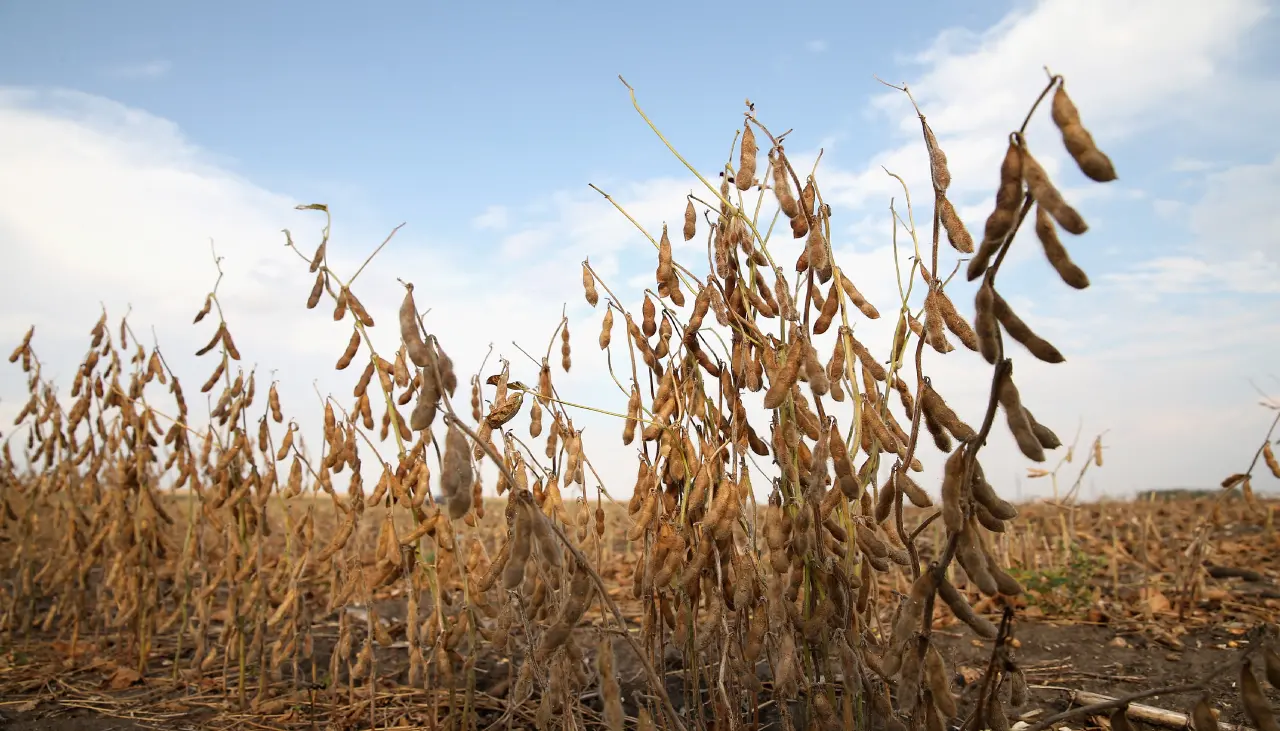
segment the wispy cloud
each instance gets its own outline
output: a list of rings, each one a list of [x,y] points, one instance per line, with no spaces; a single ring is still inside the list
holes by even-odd
[[[112,78],[124,80],[152,80],[162,78],[168,75],[172,69],[172,63],[167,60],[158,59],[145,62],[120,64],[109,66],[102,71],[105,75]]]
[[[1169,166],[1170,171],[1180,173],[1196,173],[1205,172],[1214,168],[1214,163],[1208,161],[1195,158],[1185,157],[1176,157]]]
[[[472,224],[477,228],[483,230],[492,230],[499,231],[506,228],[509,222],[509,212],[506,207],[497,205],[490,205],[479,215],[472,219]]]
[[[805,46],[808,51],[815,54],[819,54],[825,52],[828,48],[828,43],[824,40],[819,40],[815,39],[807,42]]]

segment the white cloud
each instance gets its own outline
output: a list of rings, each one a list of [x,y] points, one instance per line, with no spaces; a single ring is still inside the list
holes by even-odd
[[[1125,187],[1126,172],[1143,162],[1127,158],[1120,143],[1139,131],[1156,126],[1175,124],[1203,107],[1198,103],[1237,83],[1231,63],[1242,38],[1269,12],[1260,0],[1202,3],[1195,0],[1143,0],[1120,4],[1099,0],[1044,0],[1015,11],[982,33],[953,28],[940,34],[932,46],[912,58],[920,72],[910,74],[907,82],[947,155],[953,179],[949,194],[957,203],[990,203],[1008,133],[1017,127],[1046,81],[1044,66],[1063,76],[1087,126],[1116,163],[1121,179],[1094,194],[1105,195]],[[878,206],[887,196],[897,194],[896,183],[883,174],[882,165],[904,177],[914,192],[928,191],[928,168],[918,122],[904,93],[888,89],[875,97],[871,106],[885,118],[895,120],[903,143],[878,155],[859,171],[826,171],[827,196],[852,207]],[[1028,128],[1031,149],[1063,188],[1086,181],[1063,151],[1060,138],[1043,106]],[[1150,32],[1153,19],[1159,19],[1160,33]],[[982,222],[969,219],[970,229]]]
[[[157,79],[167,76],[172,69],[172,63],[167,60],[153,60],[149,62],[121,64],[110,66],[104,69],[104,74],[112,78],[134,80],[150,80]]]
[[[1153,300],[1163,295],[1226,292],[1241,294],[1280,294],[1280,215],[1273,203],[1280,194],[1280,154],[1266,162],[1232,166],[1202,178],[1205,191],[1199,199],[1189,202],[1160,200],[1154,201],[1157,214],[1185,225],[1191,236],[1190,243],[1177,252],[1134,263],[1127,271],[1107,273],[1106,278],[1135,294]]]
[[[1280,151],[1270,161],[1236,166],[1207,176],[1207,192],[1191,211],[1190,225],[1200,247],[1215,262],[1260,254],[1273,263],[1280,263],[1280,212],[1275,203],[1280,192]]]
[[[1211,170],[1215,167],[1214,163],[1204,160],[1187,157],[1178,157],[1173,160],[1169,167],[1172,172],[1185,173],[1196,173],[1205,172]]]
[[[911,87],[939,128],[953,134],[1008,128],[1010,119],[1020,119],[1027,108],[1026,95],[1035,93],[1045,83],[1044,67],[1064,76],[1085,120],[1096,132],[1107,136],[1146,116],[1152,106],[1217,85],[1241,38],[1270,12],[1260,0],[1239,0],[1209,4],[1188,0],[1141,0],[1120,4],[1097,0],[1045,0],[1014,12],[982,34],[958,32],[941,35],[938,42],[916,58],[929,70]],[[879,102],[887,108],[906,109],[900,96],[885,94]],[[1160,32],[1149,32],[1155,19],[1160,20]],[[903,129],[914,129],[904,120]]]
[[[1105,278],[1127,289],[1133,294],[1151,302],[1158,301],[1162,295],[1187,295],[1228,291],[1240,294],[1280,294],[1280,265],[1257,254],[1251,254],[1223,262],[1216,262],[1193,256],[1164,256],[1137,263],[1128,271],[1104,274]]]
[[[808,51],[815,54],[820,54],[824,52],[828,49],[828,44],[825,40],[816,39],[806,42],[805,46]]]
[[[472,224],[477,228],[484,230],[504,230],[509,224],[509,212],[506,207],[497,205],[490,205],[478,216],[473,219]]]

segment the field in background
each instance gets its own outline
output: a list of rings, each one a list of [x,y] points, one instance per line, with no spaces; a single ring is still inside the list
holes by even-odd
[[[1280,532],[1273,523],[1280,501],[1263,501],[1261,515],[1238,500],[1167,498],[1056,507],[1042,502],[1020,506],[1022,521],[997,546],[1026,590],[1012,637],[1032,694],[1021,714],[1029,722],[1058,708],[1076,691],[1114,695],[1150,686],[1187,684],[1231,655],[1252,627],[1280,616]],[[219,692],[227,679],[183,669],[174,678],[173,659],[189,660],[173,635],[155,637],[146,676],[134,672],[135,652],[123,638],[106,634],[84,635],[73,648],[64,636],[38,630],[5,646],[0,661],[0,715],[23,729],[146,728],[153,722],[167,728],[308,728],[359,727],[367,708],[329,693],[328,665],[338,636],[341,613],[362,620],[354,625],[356,646],[363,643],[369,604],[359,602],[331,611],[324,600],[334,589],[319,579],[304,589],[315,627],[313,661],[301,664],[297,681],[285,673],[280,694],[247,714],[228,707]],[[443,715],[449,706],[446,694],[407,689],[408,663],[405,641],[375,645],[385,728],[427,728],[432,714],[423,707],[434,699]],[[640,630],[643,606],[631,593],[636,556],[624,536],[628,523],[623,506],[607,505],[606,539],[596,565],[635,634]],[[992,646],[944,611],[936,619],[934,633],[954,671],[953,681],[963,704],[970,703]],[[477,662],[478,707],[497,715],[512,678],[512,658],[491,652]],[[1222,538],[1204,564],[1205,572],[1190,586],[1180,583],[1186,567],[1181,557],[1206,513],[1219,523]],[[270,503],[269,516],[278,528],[313,509],[318,533],[335,529],[338,519],[328,497]],[[375,616],[393,638],[403,636],[407,602],[404,586],[395,585],[370,592]],[[488,499],[485,518],[459,538],[480,540],[491,554],[501,543],[505,499]],[[375,544],[383,508],[369,508],[365,525],[353,535],[352,549],[368,572],[375,568]],[[645,690],[640,665],[624,643],[614,640],[623,694]],[[1211,688],[1223,700],[1221,722],[1249,725],[1234,697],[1232,677],[1222,676]],[[1196,693],[1160,697],[1156,705],[1179,710],[1194,704]],[[262,568],[275,571],[286,540],[277,532]],[[588,637],[608,624],[592,610],[576,631]],[[975,608],[998,622],[1000,607],[973,591]],[[190,499],[168,497],[164,508],[175,515],[189,509]],[[208,631],[217,634],[227,621],[225,613],[211,614]],[[943,538],[940,529],[923,534],[926,553]],[[679,653],[668,653],[664,664],[673,671],[681,666]],[[684,704],[683,687],[672,677],[669,690]],[[418,597],[419,607],[433,604],[429,590]],[[885,585],[886,596],[908,587]],[[49,535],[43,545],[53,551],[57,542]],[[403,532],[412,529],[411,520],[398,525]],[[48,612],[48,599],[34,609]]]

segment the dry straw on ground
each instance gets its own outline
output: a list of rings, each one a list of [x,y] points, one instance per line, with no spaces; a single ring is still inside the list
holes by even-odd
[[[689,167],[706,187],[681,207],[684,241],[705,237],[709,272],[675,259],[666,225],[655,238],[654,282],[632,313],[605,280],[585,261],[581,267],[585,301],[604,310],[597,344],[624,367],[611,373],[626,409],[599,405],[636,450],[636,480],[629,504],[614,508],[584,447],[570,398],[555,385],[573,365],[569,321],[563,316],[534,375],[501,361],[492,373],[461,374],[418,312],[431,293],[405,285],[396,353],[378,353],[369,332],[377,325],[355,292],[358,272],[344,280],[327,259],[329,226],[312,254],[296,249],[314,280],[306,306],[352,323],[336,369],[359,369],[347,409],[338,398],[324,399],[323,443],[312,452],[286,421],[276,388],[244,370],[215,286],[194,321],[211,330],[208,428],[190,426],[187,398],[158,347],[147,352],[124,322],[111,332],[104,313],[65,408],[43,376],[30,331],[10,358],[29,375],[31,398],[17,420],[26,451],[11,439],[4,446],[1,535],[8,549],[3,626],[10,640],[43,637],[67,650],[66,668],[114,651],[115,685],[156,682],[158,672],[197,697],[231,704],[219,723],[243,723],[254,715],[297,727],[1007,729],[1030,693],[1014,626],[1029,605],[1019,578],[1042,552],[981,463],[983,444],[1010,438],[1027,458],[1044,463],[1063,443],[1030,409],[1044,396],[1018,389],[1014,360],[1026,357],[1062,364],[1066,356],[1024,322],[1000,293],[997,277],[1025,219],[1030,215],[1045,256],[1064,282],[1086,289],[1087,275],[1072,262],[1068,242],[1088,227],[1033,156],[1026,120],[1009,138],[993,209],[977,244],[957,216],[946,156],[922,112],[934,217],[923,233],[908,208],[895,214],[915,253],[895,307],[881,311],[861,293],[832,253],[831,209],[822,198],[819,168],[798,171],[786,151],[786,135],[777,135],[749,109],[718,183]],[[1090,714],[1163,692],[1205,691],[1225,669],[1236,676],[1249,722],[1262,731],[1277,727],[1256,669],[1276,686],[1280,661],[1259,632],[1225,666],[1195,682],[1096,703]],[[991,383],[984,413],[958,414],[926,377],[926,362],[961,349],[982,354],[973,375]],[[1114,181],[1116,172],[1083,125],[1060,77],[1052,77],[1026,119],[1048,95],[1063,145],[1088,178]],[[1201,521],[1178,587],[1184,616],[1194,616],[1215,521]],[[980,642],[987,659],[971,678],[939,649],[940,626]],[[1071,491],[1055,506],[1063,551],[1087,544]],[[895,335],[884,352],[854,336],[860,321],[888,317]],[[930,460],[944,463],[940,505],[913,476]],[[966,257],[976,316],[971,324],[954,304],[964,282],[953,277]],[[1217,722],[1205,699],[1186,709],[1197,731],[1213,731]],[[362,459],[381,459],[373,444],[393,444],[394,456],[363,484]],[[499,503],[487,502],[478,464],[497,466]],[[1241,489],[1255,518],[1263,509],[1244,472],[1223,484]],[[404,596],[403,615],[389,622],[379,598]],[[1082,714],[1079,709],[1032,721],[1032,731]],[[776,465],[770,486],[751,465]],[[1259,457],[1280,477],[1269,442]],[[167,385],[173,407],[162,409],[154,398]],[[508,426],[527,412],[527,436]],[[1122,710],[1110,716],[1110,726],[1126,731]]]

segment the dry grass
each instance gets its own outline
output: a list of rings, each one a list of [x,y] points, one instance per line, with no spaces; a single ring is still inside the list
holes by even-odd
[[[638,456],[634,495],[626,506],[606,498],[555,374],[573,367],[568,320],[560,321],[536,374],[457,374],[442,342],[424,330],[412,284],[397,315],[402,347],[380,355],[368,333],[376,325],[354,288],[327,264],[328,231],[313,254],[294,249],[315,279],[306,307],[332,302],[332,317],[353,327],[335,367],[359,369],[350,410],[327,398],[320,456],[304,453],[270,383],[264,391],[243,368],[215,286],[194,321],[214,333],[204,349],[211,371],[199,390],[216,399],[207,430],[190,427],[186,396],[158,348],[146,351],[123,322],[113,331],[104,313],[65,407],[45,381],[30,332],[10,358],[28,373],[32,399],[17,419],[26,452],[4,451],[0,535],[9,556],[2,622],[11,649],[2,672],[4,690],[28,700],[60,676],[65,699],[90,675],[116,693],[96,709],[126,708],[140,721],[299,728],[836,728],[1005,730],[1036,699],[1021,657],[1033,651],[1017,630],[1036,617],[1139,629],[1170,648],[1217,622],[1245,624],[1235,651],[1196,678],[1054,715],[1029,715],[1029,731],[1090,713],[1123,730],[1129,701],[1188,692],[1197,731],[1211,731],[1223,673],[1237,679],[1243,711],[1256,729],[1276,728],[1256,667],[1276,686],[1280,667],[1263,625],[1276,615],[1274,506],[1255,497],[1249,480],[1260,459],[1277,472],[1269,445],[1215,498],[1200,504],[1077,505],[1074,486],[1049,504],[1013,506],[985,479],[980,452],[989,439],[1010,439],[1036,463],[1071,450],[1027,408],[1041,397],[1017,389],[1013,357],[1063,363],[1063,354],[1020,319],[997,289],[999,268],[1034,206],[1034,230],[1053,269],[1076,290],[1089,286],[1056,229],[1080,236],[1088,227],[1034,159],[1023,121],[998,172],[997,200],[977,247],[945,195],[951,179],[945,154],[920,113],[932,180],[932,225],[918,233],[911,204],[893,215],[915,254],[894,307],[882,314],[835,261],[819,172],[795,170],[783,142],[749,110],[717,185],[690,166],[707,190],[683,205],[683,240],[706,235],[709,270],[703,277],[674,257],[667,228],[652,236],[657,263],[638,318],[586,261],[583,296],[604,313],[597,343],[628,370],[610,373],[628,404],[616,425]],[[991,385],[985,413],[956,414],[926,377],[925,361],[956,351],[953,339],[991,364],[972,373]],[[1052,77],[1026,118],[1052,93],[1052,116],[1074,161],[1099,184],[1116,178],[1111,162],[1092,142],[1059,77]],[[853,337],[857,321],[888,316],[897,324],[884,351]],[[956,256],[977,285],[972,324],[954,306]],[[362,456],[389,439],[397,453],[372,486],[362,483]],[[945,463],[939,506],[913,477],[929,459]],[[756,505],[749,463],[776,468],[767,503]],[[483,499],[478,465],[497,465],[499,500]],[[531,415],[527,437],[504,428],[523,410]],[[1081,470],[1103,465],[1100,439],[1089,447]],[[968,638],[982,660],[945,645],[947,638]],[[1056,483],[1069,455],[1054,469],[1031,472]],[[153,397],[165,385],[172,408]],[[768,141],[759,171],[757,139]],[[1233,574],[1249,586],[1222,585]]]

